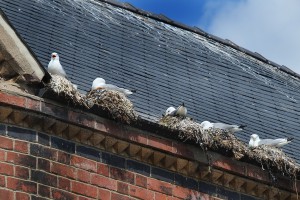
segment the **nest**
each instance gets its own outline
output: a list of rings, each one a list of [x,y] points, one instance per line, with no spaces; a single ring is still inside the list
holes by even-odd
[[[71,83],[70,81],[63,77],[58,75],[52,75],[52,77],[49,84],[46,85],[46,87],[55,93],[62,96],[68,100],[72,101],[75,104],[82,104],[82,99],[83,95],[77,91],[77,86]]]
[[[78,105],[83,106],[89,109],[95,105],[100,107],[100,109],[104,111],[108,116],[117,121],[128,124],[131,124],[132,122],[137,120],[138,116],[134,110],[131,102],[124,94],[117,91],[105,90],[96,90],[88,92],[86,96],[78,92],[76,86],[69,81],[65,78],[57,75],[52,75],[52,78],[50,82],[46,87],[52,91],[60,96],[63,96],[66,100],[71,101],[74,105]]]
[[[294,160],[289,157],[280,149],[268,146],[263,146],[253,149],[250,148],[244,143],[238,139],[232,133],[220,130],[203,130],[200,124],[188,118],[184,119],[170,116],[164,116],[159,120],[159,124],[165,126],[170,130],[178,133],[178,137],[184,141],[190,140],[198,144],[205,150],[211,150],[219,152],[227,155],[231,155],[237,160],[243,159],[253,161],[259,163],[263,168],[266,167],[270,171],[275,170],[284,174],[295,177],[296,173],[299,172],[299,167]]]
[[[108,113],[111,118],[117,121],[120,121],[127,124],[131,124],[131,123],[136,121],[138,117],[137,113],[134,110],[133,105],[131,102],[124,94],[117,91],[107,90],[93,90],[88,93],[85,98],[84,102],[86,107],[91,107],[95,105],[102,107],[102,109]]]

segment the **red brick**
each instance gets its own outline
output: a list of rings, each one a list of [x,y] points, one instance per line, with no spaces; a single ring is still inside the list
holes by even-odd
[[[14,169],[13,165],[5,163],[1,163],[0,161],[0,174],[9,175],[13,175],[14,173]]]
[[[0,174],[0,187],[5,187],[5,176],[1,176]]]
[[[136,185],[139,186],[146,188],[147,188],[147,177],[136,174]]]
[[[120,193],[128,195],[129,191],[129,185],[125,183],[119,182],[117,184],[117,191]]]
[[[98,188],[98,195],[99,193],[98,199],[102,200],[106,200],[110,199],[111,193],[109,190],[105,190],[105,189]]]
[[[151,190],[163,193],[163,194],[172,195],[172,185],[169,183],[163,182],[155,179],[149,178],[148,179],[147,188]]]
[[[93,200],[91,198],[80,196],[79,197],[78,195],[77,200]]]
[[[128,182],[129,183],[134,184],[134,174],[131,172],[117,168],[113,167],[110,167],[110,177],[114,179],[121,180],[124,182]]]
[[[121,195],[116,193],[111,193],[111,200],[131,200],[131,198],[126,196]]]
[[[53,163],[52,161],[51,166],[51,172],[52,172],[61,176],[67,177],[70,178],[75,179],[76,172],[74,168],[67,165],[60,164],[58,163]]]
[[[94,172],[97,172],[97,163],[94,161],[89,160],[78,156],[72,156],[71,159],[71,165],[79,168]]]
[[[0,161],[5,161],[5,152],[6,154],[5,150],[0,149]]]
[[[212,163],[213,166],[219,168],[221,168],[223,170],[233,171],[240,174],[245,175],[245,166],[240,163],[239,163],[235,161],[230,158],[222,156],[219,157],[214,159]]]
[[[109,166],[101,163],[97,163],[97,173],[101,175],[108,176],[109,176]]]
[[[35,168],[36,166],[36,159],[35,157],[23,154],[11,152],[7,152],[7,159],[6,157],[7,162],[10,162],[15,164],[22,165],[28,167]]]
[[[76,200],[77,199],[76,195],[73,194],[65,191],[54,189],[52,191],[52,198],[56,200],[74,200],[72,199]]]
[[[68,113],[68,117],[69,121],[75,122],[77,124],[81,124],[88,127],[94,128],[95,122],[95,121],[91,116],[77,112],[76,112],[69,110]]]
[[[145,199],[146,196],[148,200],[153,199],[154,199],[154,192],[143,188],[131,185],[130,187],[130,191],[129,192],[130,196],[131,196],[141,199]]]
[[[175,196],[181,198],[186,199],[190,198],[190,196],[198,194],[198,192],[196,191],[190,190],[192,189],[185,188],[178,186],[174,186],[173,191],[173,196]]]
[[[67,153],[60,151],[58,151],[57,162],[69,165],[70,163],[70,161],[71,155]]]
[[[91,183],[94,185],[100,186],[100,187],[112,190],[117,190],[117,181],[104,176],[99,175],[95,174],[91,174]]]
[[[182,142],[172,142],[172,153],[182,156],[185,156],[183,157],[194,159],[194,155],[193,151],[190,150],[187,145],[182,145]]]
[[[269,179],[269,174],[264,171],[259,167],[258,167],[251,165],[247,165],[247,176],[249,176],[249,177],[264,181],[268,181],[267,182],[271,179]]]
[[[0,189],[0,195],[1,199],[6,200],[14,200],[14,195],[13,191],[8,190]]]
[[[168,200],[168,197],[170,196],[167,195],[155,192],[155,198],[153,199],[158,200]]]
[[[0,148],[11,150],[13,149],[13,140],[9,138],[0,136],[0,142],[1,140],[0,144]]]
[[[38,169],[43,170],[49,172],[50,172],[50,161],[45,159],[38,158]]]
[[[15,142],[14,140],[14,150],[18,152],[25,153],[27,154],[28,152],[28,142],[20,141],[16,140]]]
[[[78,169],[77,170],[77,180],[81,181],[82,182],[90,183],[90,172],[84,170]]]
[[[11,105],[19,106],[20,107],[24,108],[25,106],[25,102],[26,98],[19,96],[10,95],[2,93],[0,93],[0,102],[5,103]]]
[[[19,192],[16,192],[15,196],[16,198],[14,199],[19,200],[30,200],[30,196],[28,194]]]
[[[60,189],[69,190],[70,190],[71,182],[69,179],[58,177],[58,186]]]
[[[85,184],[78,182],[73,181],[71,184],[71,191],[75,193],[90,197],[95,198],[97,198],[97,187]]]
[[[13,178],[11,177],[7,177],[7,187],[14,190],[24,191],[25,192],[32,193],[36,194],[37,192],[37,184],[33,182],[27,181],[22,180]]]
[[[15,166],[15,175],[13,176],[25,179],[29,179],[29,169],[24,167],[19,166]]]
[[[31,110],[40,111],[40,101],[32,99],[26,98],[26,108]]]
[[[169,140],[159,138],[151,136],[148,136],[148,145],[152,146],[153,147],[157,148],[161,150],[172,152],[172,142]]]
[[[129,140],[133,141],[147,145],[148,136],[146,134],[142,134],[139,132],[138,132],[131,130],[132,131],[128,131],[125,135],[124,133],[124,138]]]
[[[120,126],[114,122],[109,120],[106,120],[105,122],[106,132],[110,134],[108,135],[112,135],[117,137],[120,138],[124,137],[125,134],[127,134],[127,130],[126,130],[121,126]]]
[[[48,186],[43,185],[39,184],[38,187],[38,194],[41,196],[46,197],[50,197],[50,187]]]

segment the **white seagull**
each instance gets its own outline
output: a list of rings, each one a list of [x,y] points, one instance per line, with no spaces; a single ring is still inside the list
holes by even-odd
[[[260,139],[258,135],[257,134],[253,134],[250,136],[249,147],[257,147],[262,145],[266,145],[276,147],[280,147],[285,145],[291,142],[294,138],[286,138],[270,139]]]
[[[66,73],[63,68],[61,64],[60,63],[58,54],[54,52],[54,53],[51,54],[51,59],[48,65],[48,72],[52,74],[58,75],[64,77],[66,77]]]
[[[166,111],[165,113],[167,117],[168,115],[171,116],[177,116],[186,117],[187,113],[187,109],[184,104],[183,102],[182,105],[181,105],[176,109],[173,107],[169,107]]]
[[[95,79],[92,84],[92,90],[103,89],[112,90],[120,92],[126,95],[128,95],[132,94],[136,92],[135,90],[132,90],[121,88],[111,84],[106,84],[105,80],[103,78],[99,78],[99,77]]]
[[[219,129],[228,131],[232,133],[233,133],[244,130],[244,127],[245,129],[246,125],[233,125],[222,123],[212,123],[208,121],[203,121],[200,125],[202,126],[203,130],[207,130],[211,128],[214,129]]]

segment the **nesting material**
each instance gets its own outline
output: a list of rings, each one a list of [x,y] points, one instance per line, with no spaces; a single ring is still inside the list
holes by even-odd
[[[51,90],[59,95],[63,95],[66,99],[70,100],[75,104],[81,104],[83,95],[77,91],[77,86],[71,83],[70,81],[63,77],[58,75],[51,75],[52,77],[49,84],[45,87],[47,87]]]
[[[109,114],[112,119],[128,124],[132,124],[131,123],[136,121],[138,117],[137,113],[134,110],[133,104],[131,102],[123,93],[117,91],[109,90],[93,90],[87,94],[84,101],[86,106],[89,107],[95,105],[99,106]]]
[[[182,141],[190,140],[198,144],[205,150],[211,150],[219,152],[225,154],[233,155],[234,158],[238,160],[243,159],[253,161],[261,164],[262,167],[270,171],[274,170],[294,177],[299,170],[299,166],[280,149],[275,148],[267,146],[263,146],[253,149],[249,148],[246,144],[236,138],[237,137],[229,132],[218,130],[213,131],[211,130],[203,130],[199,123],[195,122],[188,118],[184,119],[170,116],[164,116],[159,120],[159,124],[165,126],[173,132],[177,132],[180,139],[184,140]]]

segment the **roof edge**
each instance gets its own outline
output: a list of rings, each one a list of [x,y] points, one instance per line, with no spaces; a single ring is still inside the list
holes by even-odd
[[[10,63],[8,66],[12,68],[17,74],[22,75],[26,75],[31,78],[36,79],[39,81],[46,81],[50,80],[50,75],[37,58],[35,54],[27,44],[22,38],[11,23],[5,14],[0,8],[0,46],[5,53],[5,60]]]

